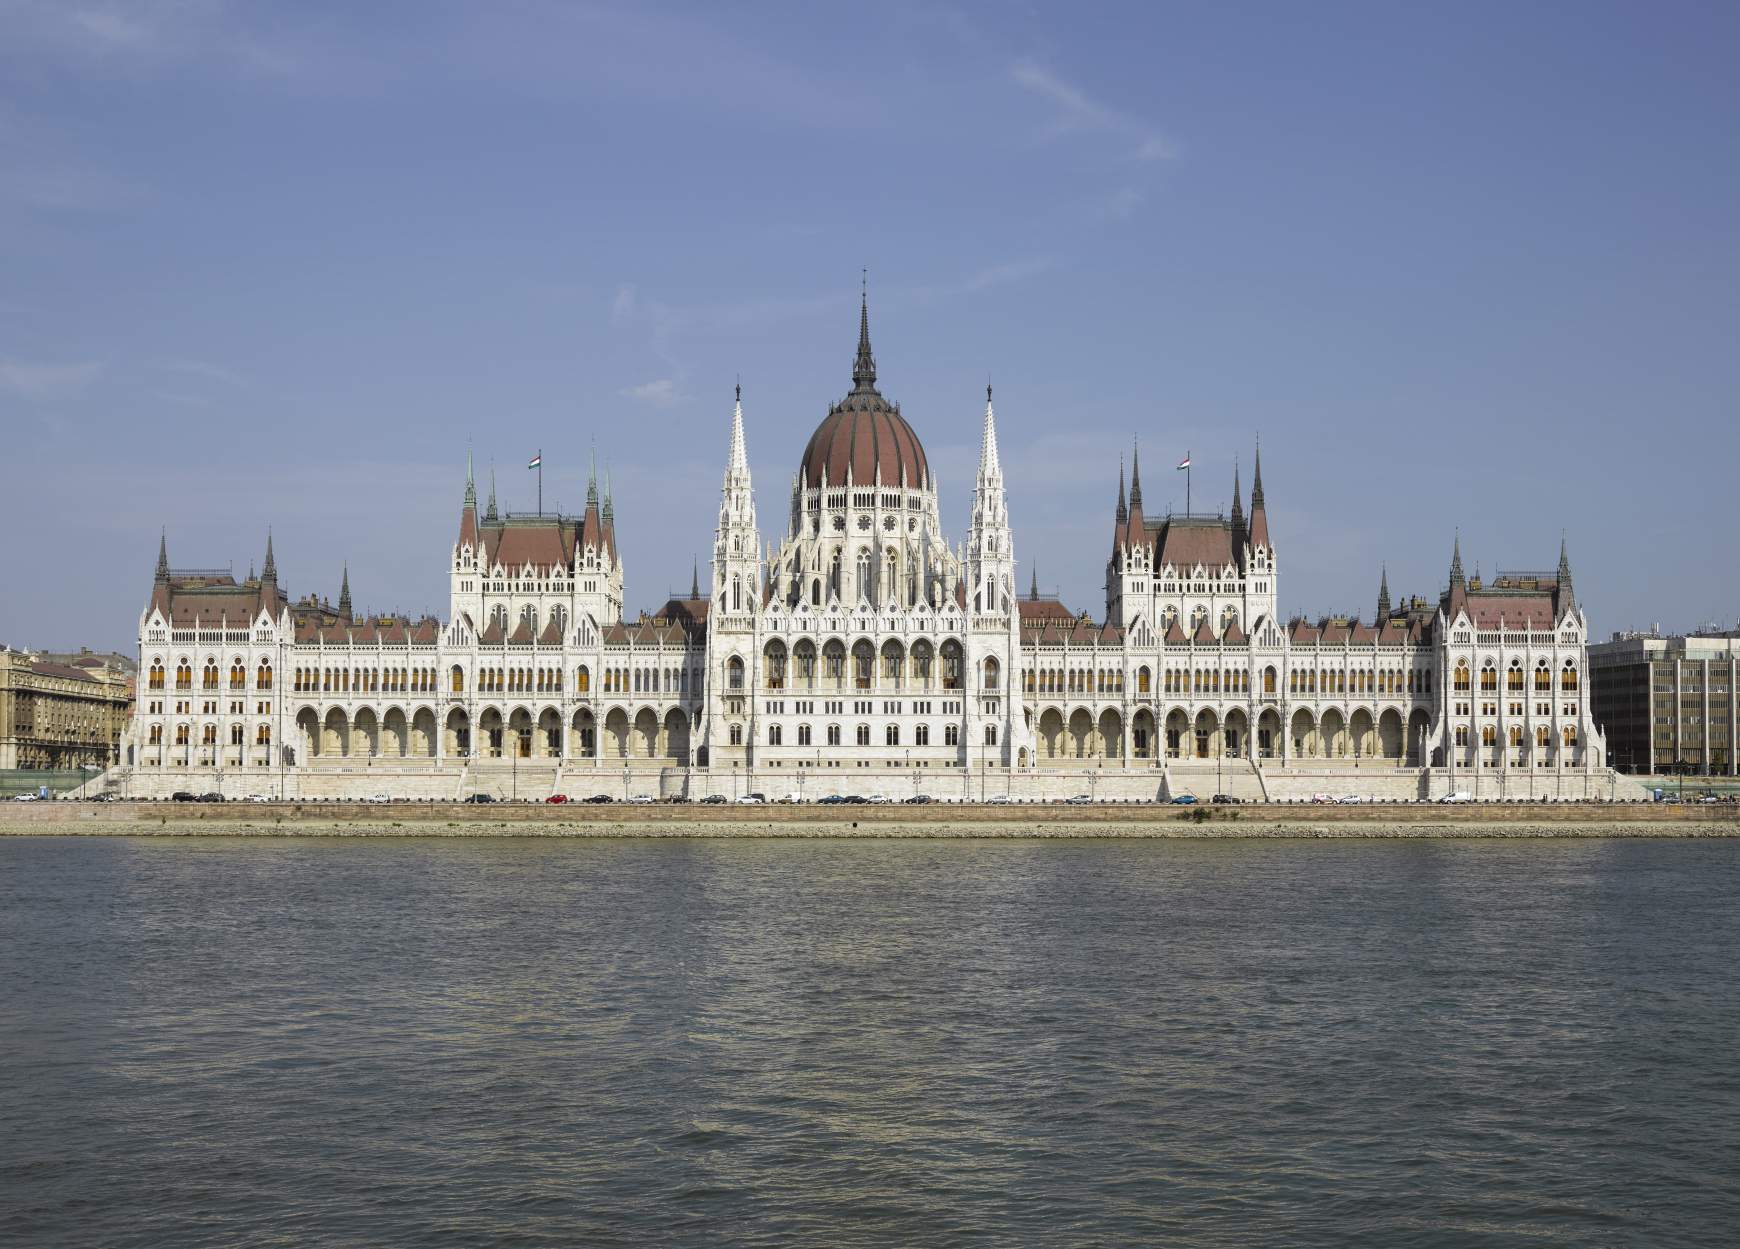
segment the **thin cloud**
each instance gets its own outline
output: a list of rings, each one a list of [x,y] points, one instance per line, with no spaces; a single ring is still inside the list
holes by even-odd
[[[912,287],[911,296],[922,302],[974,293],[1028,279],[1052,268],[1053,261],[1047,257],[1036,257],[986,266],[956,282]]]
[[[666,378],[651,381],[635,386],[625,388],[618,393],[624,397],[655,407],[669,407],[680,399],[675,379]]]
[[[28,399],[42,400],[69,397],[82,392],[103,373],[105,366],[100,362],[84,362],[69,364],[32,363],[8,359],[0,361],[0,389]]]
[[[635,311],[637,295],[636,287],[630,284],[619,285],[612,302],[610,316],[613,324],[621,325],[626,323],[632,318]]]
[[[1034,61],[1023,59],[1012,64],[1011,77],[1020,87],[1052,103],[1056,114],[1040,134],[1049,139],[1073,134],[1104,133],[1116,135],[1134,143],[1130,157],[1143,162],[1170,158],[1176,154],[1174,146],[1150,124],[1096,101],[1085,92]]]
[[[196,360],[169,360],[154,363],[153,367],[163,371],[237,387],[246,386],[246,380],[239,372],[217,364]]]

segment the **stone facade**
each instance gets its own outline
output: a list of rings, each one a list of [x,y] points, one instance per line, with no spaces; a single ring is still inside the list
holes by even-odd
[[[916,432],[878,389],[865,305],[850,393],[827,410],[792,479],[782,536],[766,544],[758,524],[741,389],[732,414],[709,578],[653,613],[626,618],[612,494],[592,480],[581,516],[500,514],[493,490],[481,514],[470,471],[452,548],[448,620],[354,616],[347,573],[337,605],[282,594],[270,545],[259,577],[171,570],[164,548],[140,627],[141,704],[128,738],[126,783],[137,793],[194,787],[306,797],[614,794],[886,795],[1152,798],[1186,790],[1258,798],[1332,791],[1414,798],[1459,788],[1516,796],[1586,797],[1600,788],[1603,751],[1586,699],[1587,633],[1563,545],[1557,570],[1466,578],[1458,542],[1443,593],[1392,603],[1383,577],[1373,619],[1280,620],[1275,607],[1284,556],[1270,529],[1259,453],[1247,508],[1236,481],[1231,515],[1144,514],[1138,456],[1127,491],[1120,468],[1103,620],[1018,586],[1016,553],[988,387],[971,515],[963,543],[945,539],[935,482]]]
[[[133,693],[132,680],[120,668],[101,663],[76,663],[73,656],[51,657],[0,649],[0,770],[72,770],[83,766],[105,768],[121,760],[121,739],[128,725]]]

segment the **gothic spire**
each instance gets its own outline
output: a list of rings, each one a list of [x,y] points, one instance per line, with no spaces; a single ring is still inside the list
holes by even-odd
[[[987,398],[983,422],[981,444],[980,473],[981,477],[1000,477],[1000,464],[992,401],[992,386],[987,383]]]
[[[496,491],[495,470],[492,462],[490,474],[490,489],[485,517],[485,521],[494,521],[498,519]]]
[[[876,370],[869,337],[867,307],[867,270],[861,297],[860,333],[853,372],[854,390],[875,390]]]
[[[1261,471],[1260,444],[1260,439],[1256,446],[1254,472],[1254,478],[1251,504],[1253,512],[1264,506],[1264,496]]]
[[[1267,522],[1265,502],[1261,471],[1260,440],[1256,444],[1248,540],[1252,547],[1272,547]]]
[[[160,548],[155,573],[155,580],[159,583],[167,583],[169,579],[169,566],[166,548],[166,529],[160,532]]]
[[[348,578],[348,561],[344,566],[341,588],[337,611],[339,615],[348,620],[352,617],[352,606],[351,593]]]
[[[1037,567],[1035,562],[1032,572],[1032,578],[1030,588],[1030,600],[1034,601],[1038,601],[1039,597],[1039,591],[1037,583]]]
[[[1574,594],[1571,570],[1568,558],[1568,550],[1565,537],[1562,532],[1557,578],[1561,610],[1574,604]]]
[[[727,476],[747,478],[749,471],[746,453],[746,444],[742,420],[741,397],[741,383],[736,386],[736,396],[733,411],[730,435],[730,443]]]
[[[272,535],[269,529],[264,563],[261,574],[262,583],[276,583],[277,575]]]
[[[1231,517],[1236,534],[1242,535],[1244,524],[1244,514],[1241,496],[1241,484],[1239,468],[1235,459],[1235,476],[1232,503]]]
[[[1458,530],[1453,549],[1453,557],[1450,572],[1450,584],[1453,589],[1465,587],[1466,581],[1460,549]]]
[[[1123,459],[1120,454],[1119,461],[1119,478],[1116,511],[1115,515],[1117,524],[1120,528],[1127,524],[1128,516],[1125,491],[1125,472]]]
[[[1130,495],[1129,499],[1131,510],[1138,509],[1142,506],[1142,501],[1139,471],[1139,443],[1133,440],[1133,448]]]
[[[692,578],[689,596],[690,600],[697,600],[700,598],[698,581],[698,559],[692,559]]]
[[[611,472],[608,462],[605,471],[602,513],[603,519],[607,525],[613,521],[613,492]]]
[[[474,477],[473,450],[468,446],[467,459],[467,474],[464,498],[464,505],[475,509],[476,503],[476,491]]]
[[[596,460],[596,448],[594,440],[590,451],[589,472],[587,492],[587,507],[597,506],[598,500],[597,471]]]
[[[1380,627],[1390,614],[1391,608],[1390,592],[1387,581],[1387,564],[1382,569],[1375,622]]]

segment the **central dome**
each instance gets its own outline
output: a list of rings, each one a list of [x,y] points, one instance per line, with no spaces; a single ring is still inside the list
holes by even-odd
[[[809,439],[799,468],[803,486],[844,485],[849,474],[854,484],[865,485],[880,481],[882,485],[918,489],[928,478],[928,464],[922,445],[908,423],[875,387],[875,366],[869,343],[866,300],[861,306],[860,336],[853,374],[853,391],[832,408]]]

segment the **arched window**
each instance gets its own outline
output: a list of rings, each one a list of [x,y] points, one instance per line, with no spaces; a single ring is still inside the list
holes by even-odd
[[[1506,684],[1508,693],[1521,693],[1524,689],[1524,675],[1519,661],[1513,660],[1507,673]]]
[[[1549,667],[1545,660],[1541,660],[1537,665],[1534,675],[1534,689],[1536,693],[1551,693],[1551,675]]]
[[[959,643],[951,639],[943,644],[941,653],[942,665],[942,688],[946,690],[957,690],[961,688],[962,670],[962,651]]]
[[[1549,747],[1551,738],[1550,731],[1546,725],[1537,726],[1536,741],[1537,748],[1545,749]]]
[[[535,606],[528,604],[522,606],[520,613],[520,624],[526,631],[529,637],[536,638],[538,629],[539,615]]]
[[[854,644],[852,652],[854,686],[858,689],[871,689],[874,664],[874,652],[869,642],[861,640]]]
[[[782,727],[778,724],[771,724],[768,729],[768,746],[778,746],[782,745]]]
[[[273,686],[273,670],[270,661],[262,661],[257,669],[256,678],[256,685],[259,690],[270,690]]]
[[[996,746],[998,739],[998,726],[994,723],[985,724],[984,743],[987,746]]]
[[[1000,671],[998,662],[994,657],[988,657],[983,663],[983,688],[988,691],[997,691]]]
[[[900,738],[899,725],[890,722],[885,728],[885,745],[892,747],[900,746]]]
[[[743,733],[742,725],[733,723],[729,728],[729,744],[732,746],[741,746]]]
[[[164,690],[165,670],[160,660],[154,659],[149,671],[149,690],[159,691]]]
[[[841,730],[839,725],[836,724],[827,726],[826,738],[828,746],[837,746],[841,745]]]
[[[945,746],[955,747],[959,745],[959,725],[955,723],[945,724],[944,741]]]
[[[1564,747],[1575,747],[1577,744],[1577,730],[1575,726],[1564,726],[1562,737]]]
[[[203,679],[202,686],[204,690],[212,691],[219,688],[219,670],[215,661],[209,660],[203,670]]]
[[[1491,747],[1496,745],[1496,728],[1492,725],[1485,725],[1482,729],[1481,737],[1483,746]]]
[[[1566,659],[1561,675],[1561,690],[1567,692],[1576,691],[1578,687],[1578,673],[1573,661]]]
[[[465,684],[464,672],[462,666],[455,665],[450,669],[451,692],[456,694],[464,692]]]
[[[744,686],[744,664],[740,657],[733,656],[726,663],[727,688],[732,691],[741,691]]]
[[[776,690],[785,688],[787,669],[787,653],[784,643],[776,639],[769,642],[764,649],[764,688]]]
[[[1151,672],[1147,666],[1142,666],[1138,669],[1137,680],[1138,693],[1145,695],[1150,693],[1151,683]]]
[[[1481,692],[1486,693],[1497,693],[1497,670],[1489,660],[1481,670],[1480,684]]]
[[[859,724],[856,728],[856,743],[860,746],[868,746],[870,743],[870,727],[866,724]]]
[[[811,726],[806,723],[798,725],[798,746],[805,747],[812,745],[811,736]]]
[[[1453,676],[1453,687],[1455,692],[1467,693],[1470,689],[1470,674],[1465,660],[1459,660]]]
[[[581,665],[577,667],[576,678],[576,692],[583,694],[590,693],[590,673],[588,665]]]

